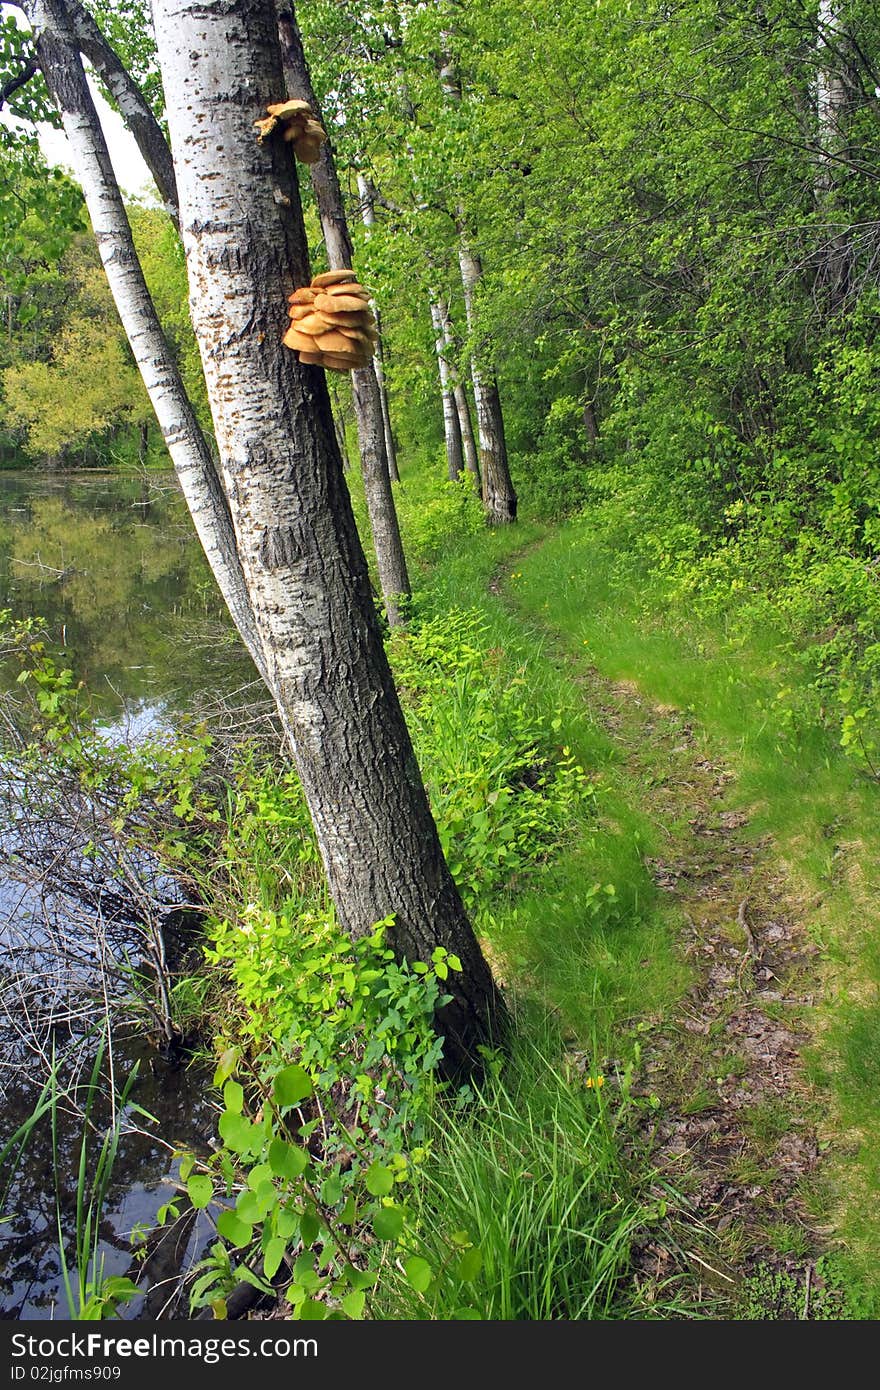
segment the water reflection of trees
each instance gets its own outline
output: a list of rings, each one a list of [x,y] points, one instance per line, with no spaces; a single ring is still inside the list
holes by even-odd
[[[55,639],[67,650],[77,675],[102,697],[109,713],[133,703],[181,707],[189,696],[218,682],[245,681],[250,671],[170,474],[123,478],[68,478],[58,481],[27,475],[0,475],[0,592],[16,617],[42,615]]]

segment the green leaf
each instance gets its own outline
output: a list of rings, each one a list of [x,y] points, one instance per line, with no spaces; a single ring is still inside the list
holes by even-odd
[[[403,1263],[407,1279],[410,1284],[418,1293],[425,1293],[433,1280],[433,1271],[427,1260],[418,1256],[412,1256]]]
[[[256,1139],[256,1127],[251,1122],[241,1115],[227,1110],[221,1114],[218,1125],[220,1135],[227,1147],[235,1152],[243,1154],[249,1152]]]
[[[243,1221],[251,1225],[255,1225],[262,1219],[265,1214],[260,1208],[260,1204],[256,1194],[249,1189],[240,1193],[236,1202],[236,1212]]]
[[[343,1310],[350,1319],[359,1320],[362,1318],[366,1300],[365,1292],[361,1291],[353,1291],[342,1298],[341,1302],[341,1306]]]
[[[302,1241],[305,1246],[311,1246],[317,1239],[320,1232],[320,1222],[315,1212],[306,1212],[303,1213],[300,1219],[300,1229]]]
[[[404,1229],[405,1212],[402,1208],[394,1206],[380,1208],[375,1214],[372,1222],[374,1231],[377,1237],[382,1240],[397,1240]]]
[[[476,1246],[471,1249],[463,1252],[453,1267],[453,1271],[456,1277],[463,1282],[471,1282],[477,1278],[482,1268],[483,1258],[481,1250]]]
[[[313,1086],[310,1078],[302,1067],[292,1064],[284,1069],[275,1076],[273,1084],[273,1090],[276,1101],[283,1108],[294,1106],[312,1094]]]
[[[309,1156],[307,1150],[276,1137],[270,1144],[268,1154],[269,1164],[274,1175],[280,1178],[292,1181],[302,1175],[309,1163]]]
[[[298,1316],[300,1320],[326,1320],[327,1316],[327,1310],[326,1305],[314,1299],[306,1298],[300,1304],[298,1310]]]
[[[299,1230],[300,1222],[300,1212],[289,1209],[277,1210],[274,1225],[278,1236],[287,1242]]]
[[[279,1236],[273,1236],[267,1243],[263,1261],[264,1274],[268,1280],[272,1280],[279,1269],[287,1247],[287,1242]]]
[[[213,1195],[213,1184],[211,1178],[206,1175],[192,1174],[187,1180],[186,1184],[189,1197],[193,1207],[199,1209],[205,1209],[209,1204]]]
[[[373,1271],[362,1271],[347,1262],[343,1272],[345,1277],[354,1289],[365,1289],[373,1286],[377,1280],[377,1274]]]
[[[335,1174],[326,1179],[321,1188],[321,1200],[324,1205],[330,1207],[335,1206],[340,1200],[342,1193],[342,1182],[340,1174]]]
[[[367,1189],[372,1196],[381,1197],[391,1193],[394,1183],[394,1178],[391,1170],[377,1161],[374,1161],[367,1170],[365,1176],[365,1181]]]
[[[253,1230],[251,1225],[244,1221],[234,1212],[227,1209],[220,1213],[217,1220],[217,1228],[219,1233],[231,1244],[236,1247],[241,1247],[250,1243],[253,1235]]]
[[[226,1081],[223,1090],[224,1103],[227,1110],[236,1114],[242,1114],[244,1099],[243,1087],[237,1082],[231,1079]]]

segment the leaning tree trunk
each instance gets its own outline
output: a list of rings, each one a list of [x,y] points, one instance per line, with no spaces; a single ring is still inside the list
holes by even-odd
[[[64,0],[71,31],[79,49],[100,76],[117,103],[124,122],[135,140],[152,175],[167,212],[177,228],[178,224],[177,194],[171,153],[161,127],[144,96],[107,40],[93,17],[78,0]]]
[[[281,344],[290,290],[308,280],[307,251],[295,165],[289,145],[279,139],[256,145],[253,123],[285,90],[272,0],[239,0],[233,7],[194,0],[154,0],[155,26],[180,203],[193,321],[200,348],[238,545],[275,689],[340,922],[355,937],[392,914],[391,940],[400,956],[426,960],[438,944],[460,956],[463,970],[448,979],[452,1000],[441,1012],[448,1064],[465,1064],[503,1010],[445,861],[386,658],[335,437],[324,370],[303,364]]]
[[[457,341],[448,304],[441,299],[439,305],[441,311],[443,335],[446,359],[450,366],[453,393],[458,417],[466,471],[473,476],[478,491],[481,491],[480,480],[479,458],[471,420],[470,409],[465,388],[455,364],[457,351],[460,345]]]
[[[461,432],[455,400],[450,378],[450,369],[445,354],[442,312],[437,299],[432,297],[430,308],[433,328],[435,333],[435,344],[441,388],[448,476],[451,481],[457,481],[464,467],[464,459]]]
[[[62,0],[26,0],[26,14],[33,28],[36,51],[51,95],[59,111],[113,297],[158,421],[198,535],[229,611],[261,675],[268,681],[269,673],[255,623],[238,553],[226,497],[152,303],[133,245],[131,230]]]
[[[516,521],[517,500],[509,470],[503,418],[497,382],[493,375],[485,373],[475,357],[471,369],[478,426],[483,502],[487,520],[494,525]],[[476,291],[482,276],[482,267],[478,256],[470,248],[464,237],[459,238],[459,259],[469,333],[473,336],[476,328]]]
[[[385,431],[385,441],[389,472],[392,481],[400,481],[400,477],[391,422],[390,407],[385,375],[384,342],[382,334],[380,313],[375,302],[371,301],[379,332],[374,361],[374,367],[379,388]],[[369,229],[375,225],[375,213],[372,186],[362,174],[358,173],[357,182],[363,224]]]
[[[399,625],[403,620],[401,600],[409,597],[411,591],[392,488],[385,442],[385,427],[378,381],[372,364],[351,373],[354,404],[364,485],[380,581],[389,625]],[[323,144],[318,162],[311,167],[312,181],[331,269],[352,269],[353,249],[330,140]],[[322,115],[312,85],[293,9],[279,13],[278,23],[288,94],[308,102],[320,120]]]

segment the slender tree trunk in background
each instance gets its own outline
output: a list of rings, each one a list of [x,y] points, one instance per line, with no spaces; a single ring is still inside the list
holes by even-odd
[[[466,471],[473,476],[478,493],[481,488],[478,450],[474,436],[467,394],[455,363],[457,354],[458,344],[448,305],[441,299],[439,303],[442,319],[442,328],[447,360],[450,364],[453,393],[458,417]]]
[[[330,389],[332,414],[337,442],[345,473],[350,466],[347,444],[345,418],[339,399],[338,390]]]
[[[392,481],[400,481],[400,477],[392,428],[389,401],[385,378],[384,361],[384,346],[382,334],[380,313],[374,300],[370,302],[376,319],[379,334],[374,361],[374,369],[379,387],[385,434],[385,441],[389,472]],[[359,172],[357,179],[359,197],[363,223],[368,229],[375,224],[375,214],[372,190],[367,180]]]
[[[590,444],[594,445],[598,442],[600,435],[598,423],[593,402],[588,398],[584,400],[583,415],[584,427]]]
[[[485,372],[474,358],[471,369],[478,428],[483,502],[487,520],[493,525],[512,523],[517,519],[517,499],[509,471],[503,418],[498,387],[494,375]],[[459,238],[459,259],[469,333],[473,336],[476,328],[476,291],[482,276],[482,267],[478,256],[470,249],[464,237]]]
[[[27,0],[26,14],[34,30],[36,50],[50,94],[59,111],[115,304],[152,404],[200,540],[233,619],[261,675],[268,681],[268,673],[237,551],[229,508],[209,450],[199,427],[145,283],[134,248],[131,231],[102,132],[62,0]]]
[[[355,938],[392,913],[396,921],[388,936],[400,956],[426,960],[438,944],[459,955],[464,969],[447,980],[452,1002],[439,1013],[448,1067],[466,1066],[504,1012],[444,858],[386,658],[333,428],[326,378],[321,368],[301,364],[281,343],[291,289],[308,281],[308,258],[295,164],[288,144],[279,139],[257,146],[252,122],[284,92],[276,17],[271,0],[237,0],[236,5],[204,4],[204,0],[154,0],[154,19],[179,196],[193,320],[202,358],[239,549],[275,690],[340,922]]]
[[[442,312],[438,301],[432,297],[431,306],[431,315],[435,336],[435,344],[441,388],[448,476],[451,481],[457,481],[464,467],[464,459],[461,432],[454,395],[450,380],[450,370],[445,355],[445,344]]]
[[[483,504],[487,520],[492,526],[516,521],[517,499],[510,476],[502,411],[497,381],[493,373],[485,370],[473,348],[477,327],[476,294],[483,272],[479,255],[471,245],[464,208],[459,205],[456,209],[458,228],[458,255],[469,335],[472,341],[471,373],[478,427]],[[461,106],[462,88],[454,60],[448,51],[443,51],[439,65],[439,78],[446,98],[453,106]],[[448,36],[441,32],[441,44]]]
[[[385,426],[377,377],[372,363],[351,373],[354,403],[365,492],[380,581],[389,625],[398,625],[404,620],[400,600],[409,597],[411,591],[390,477],[385,438]],[[353,250],[330,140],[323,144],[318,162],[311,166],[311,176],[331,269],[352,269]],[[323,124],[321,112],[313,89],[293,9],[287,5],[277,18],[288,94],[308,102]]]
[[[370,300],[371,306],[377,324],[378,338],[375,347],[375,355],[372,363],[377,382],[382,413],[386,455],[391,482],[400,482],[400,475],[391,419],[389,398],[385,374],[385,352],[381,316],[376,300]]]

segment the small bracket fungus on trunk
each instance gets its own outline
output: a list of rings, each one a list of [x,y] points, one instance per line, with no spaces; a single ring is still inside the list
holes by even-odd
[[[335,270],[316,275],[309,286],[298,289],[289,297],[291,324],[282,340],[287,347],[298,352],[300,361],[336,370],[346,371],[366,367],[372,358],[378,336],[375,320],[369,305],[369,292],[358,283],[355,272],[350,270]]]
[[[299,99],[292,99],[287,101],[267,106],[268,117],[253,122],[258,132],[257,139],[260,144],[280,130],[285,142],[292,142],[296,157],[306,164],[314,164],[319,160],[321,147],[327,138],[326,133],[307,102]]]

